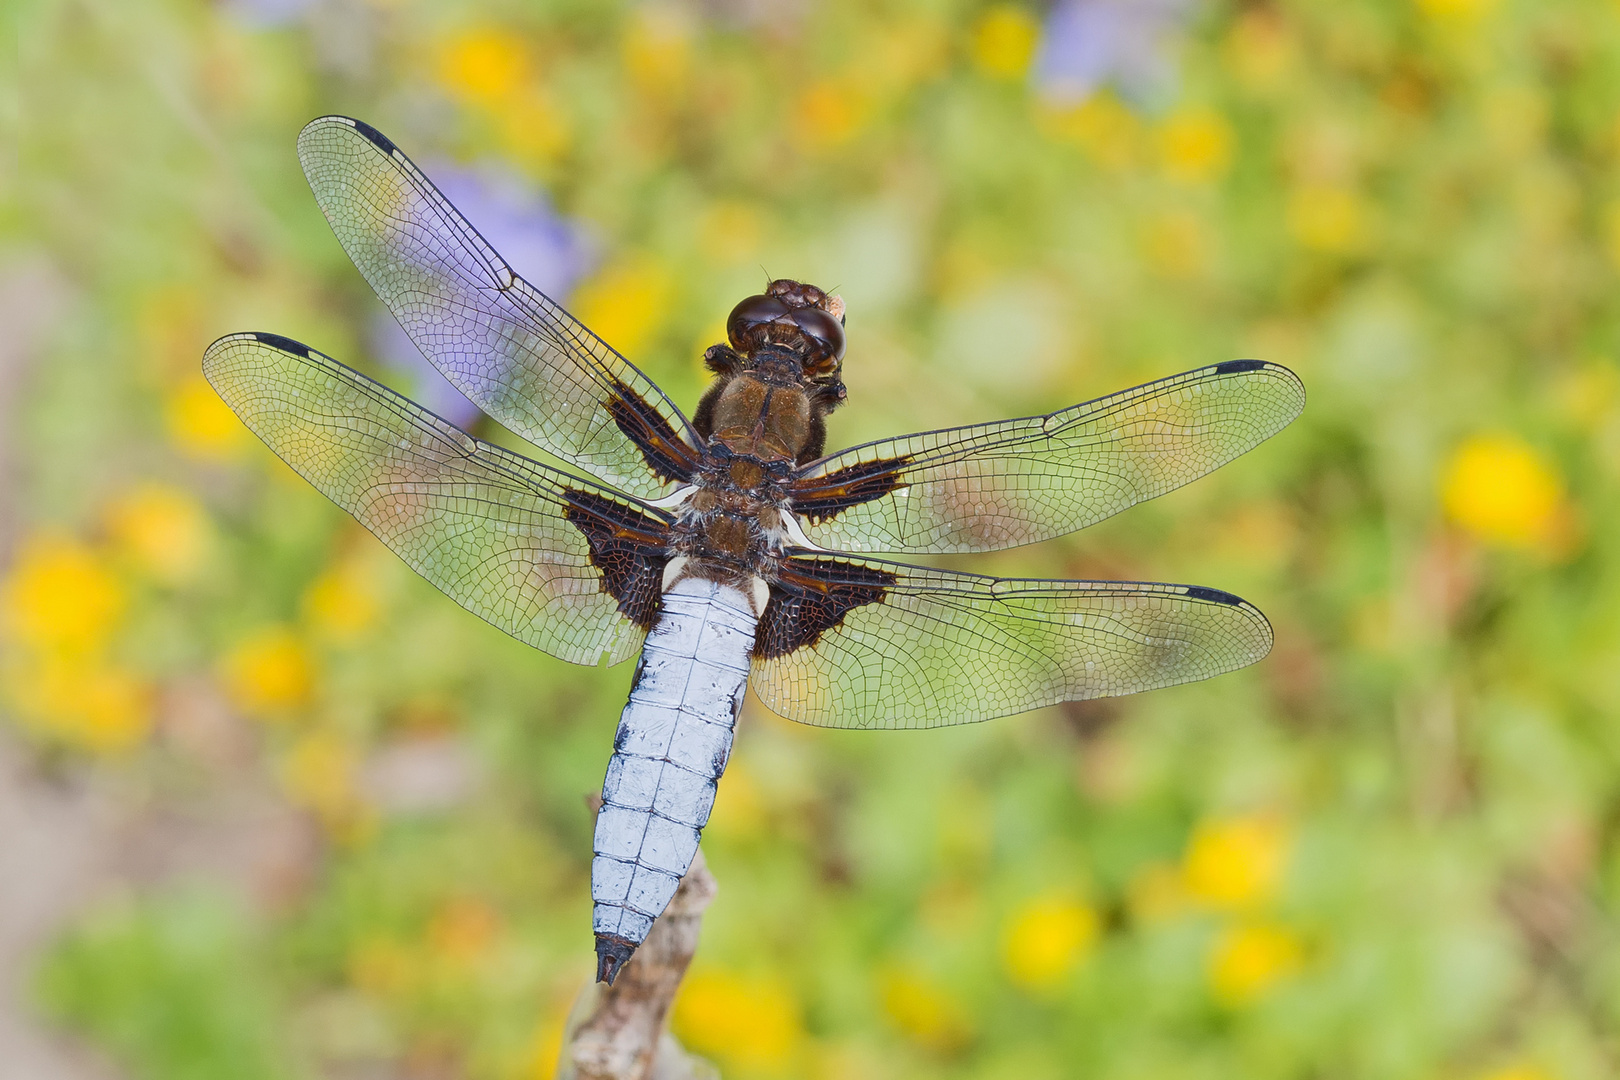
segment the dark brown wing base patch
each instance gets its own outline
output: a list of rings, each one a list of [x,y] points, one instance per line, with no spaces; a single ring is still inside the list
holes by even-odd
[[[614,598],[621,613],[637,625],[650,631],[658,615],[663,571],[667,558],[667,525],[621,503],[592,492],[569,489],[563,493],[569,505],[563,514],[585,537],[590,549],[590,559],[601,575],[600,589]]]
[[[795,481],[790,490],[793,510],[816,524],[829,520],[846,509],[886,496],[900,486],[900,477],[910,458],[899,457],[882,459],[855,464],[826,475]]]
[[[753,657],[767,661],[816,644],[823,633],[840,625],[849,610],[883,600],[897,579],[895,573],[830,559],[793,558],[783,562],[778,580],[771,585],[769,601],[758,625]]]
[[[683,440],[662,415],[629,386],[616,379],[612,383],[612,393],[603,403],[618,428],[637,446],[649,468],[661,479],[674,482],[690,482],[699,462],[698,453]]]

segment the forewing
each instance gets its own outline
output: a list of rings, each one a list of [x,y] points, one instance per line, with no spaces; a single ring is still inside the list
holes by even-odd
[[[881,440],[847,450],[809,467],[793,486],[793,504],[809,540],[824,548],[860,552],[952,553],[997,550],[1073,532],[1200,477],[1257,445],[1292,421],[1304,407],[1305,395],[1299,379],[1284,366],[1244,359],[1197,369],[1050,414]]]
[[[475,404],[515,433],[625,492],[655,499],[686,478],[695,459],[686,419],[648,377],[516,273],[393,142],[365,123],[331,115],[309,123],[298,138],[299,157],[318,202],[347,254],[424,354]]]
[[[981,721],[1065,701],[1123,695],[1207,678],[1257,662],[1271,650],[1272,630],[1259,610],[1231,594],[1197,586],[1134,582],[998,579],[866,559],[800,554],[787,560],[764,613],[756,642],[752,687],[766,706],[792,720],[823,727],[885,729],[936,727]]]
[[[466,434],[390,390],[297,342],[271,334],[235,334],[216,341],[204,354],[204,373],[228,405],[292,468],[356,518],[421,575],[473,613],[531,646],[573,663],[618,662],[636,653],[657,609],[666,522],[655,513],[583,479],[568,476]]]

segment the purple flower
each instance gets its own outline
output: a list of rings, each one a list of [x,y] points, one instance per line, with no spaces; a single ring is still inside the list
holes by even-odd
[[[527,282],[559,302],[593,262],[589,241],[581,227],[556,214],[545,194],[506,168],[494,164],[469,169],[441,162],[427,162],[422,169],[477,230]],[[371,323],[371,348],[390,368],[409,379],[411,396],[432,411],[465,428],[481,415],[477,407],[450,384],[416,347],[389,312],[380,309]]]
[[[1050,11],[1036,63],[1036,81],[1042,94],[1052,100],[1071,104],[1085,99],[1106,83],[1113,85],[1125,96],[1143,105],[1164,99],[1174,89],[1175,69],[1168,51],[1169,42],[1187,14],[1191,0],[1062,0]]]

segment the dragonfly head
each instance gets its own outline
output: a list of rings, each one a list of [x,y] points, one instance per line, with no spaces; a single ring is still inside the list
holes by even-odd
[[[731,346],[746,357],[767,345],[783,345],[796,354],[807,377],[817,380],[837,372],[845,351],[843,300],[814,286],[786,279],[778,279],[769,284],[764,294],[747,297],[734,308],[728,319],[727,332]]]

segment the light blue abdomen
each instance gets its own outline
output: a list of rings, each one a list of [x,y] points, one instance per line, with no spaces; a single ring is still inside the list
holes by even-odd
[[[600,978],[609,982],[643,940],[693,860],[731,748],[735,724],[743,702],[757,620],[746,596],[736,588],[697,578],[683,578],[664,594],[659,620],[647,638],[630,695],[620,721],[602,793],[603,803],[596,825],[591,881]]]

